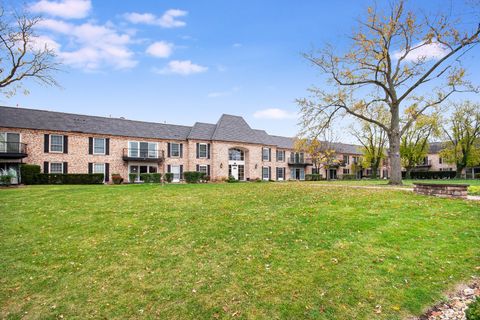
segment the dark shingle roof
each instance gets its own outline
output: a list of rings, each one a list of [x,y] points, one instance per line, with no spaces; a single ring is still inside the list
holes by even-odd
[[[229,141],[233,142],[256,143],[263,143],[263,138],[256,131],[251,129],[250,127],[242,117],[238,116],[229,115],[223,114],[220,118],[216,125],[216,128],[212,136],[212,140]]]
[[[0,127],[5,127],[48,130],[72,132],[78,132],[135,137],[185,140],[191,131],[191,127],[187,126],[165,124],[104,117],[91,116],[31,109],[6,107],[0,107]]]
[[[201,123],[197,122],[198,123],[195,123],[191,130],[190,134],[188,135],[188,139],[207,140],[211,140],[216,128],[216,125],[212,124],[205,123]]]
[[[445,143],[443,142],[431,142],[433,143],[429,143],[429,152],[427,153],[434,154],[439,153],[444,147]]]
[[[197,122],[192,127],[186,126],[156,123],[104,117],[82,115],[31,109],[7,107],[0,107],[0,127],[35,129],[71,132],[77,132],[134,137],[180,140],[194,139],[201,140],[215,140],[259,144],[276,146],[280,148],[293,149],[295,138],[270,135],[265,130],[252,129],[242,117],[224,114],[220,118],[217,124],[210,124]],[[335,149],[340,153],[361,154],[360,146],[349,144],[335,143]],[[430,149],[435,148],[436,144],[432,142]]]

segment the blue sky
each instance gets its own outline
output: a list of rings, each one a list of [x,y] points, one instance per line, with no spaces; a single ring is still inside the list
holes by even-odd
[[[371,1],[193,1],[42,0],[26,2],[30,10],[42,15],[45,19],[37,30],[39,35],[59,51],[60,58],[64,61],[63,72],[56,74],[62,88],[42,87],[30,82],[26,83],[30,91],[29,95],[18,94],[12,98],[1,98],[1,104],[103,116],[124,117],[130,119],[191,125],[196,121],[215,123],[222,113],[241,115],[255,128],[265,129],[272,134],[294,136],[298,130],[295,114],[299,110],[294,99],[307,96],[306,89],[312,85],[325,85],[318,72],[301,58],[301,53],[331,41],[340,51],[348,43],[347,36],[355,26],[355,19],[363,17]],[[471,14],[472,8],[460,1],[414,1],[417,10],[434,12],[447,7],[453,14],[462,17],[465,23],[476,25],[478,16]],[[480,64],[473,59],[473,51],[466,61],[470,70],[480,70]],[[345,128],[339,125],[339,134],[343,140],[350,140]],[[480,85],[478,72],[470,78]]]

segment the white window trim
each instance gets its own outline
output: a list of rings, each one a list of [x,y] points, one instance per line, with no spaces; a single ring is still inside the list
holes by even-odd
[[[208,172],[208,166],[206,165],[199,165],[199,172],[203,172],[202,169],[203,167],[205,170],[204,172],[207,176]]]
[[[276,168],[276,172],[277,180],[280,181],[285,181],[285,175],[286,171],[284,167],[278,167]],[[282,174],[282,176],[280,179],[278,176],[279,170]]]
[[[205,159],[208,158],[208,144],[206,143],[199,143],[199,151],[198,149],[199,158]],[[202,156],[201,153],[201,148],[200,148],[201,146],[205,146],[205,156]]]
[[[270,180],[270,171],[268,166],[263,166],[262,169],[262,180]],[[269,177],[265,178],[264,175],[264,169],[267,169],[267,176]]]
[[[49,173],[58,174],[63,174],[64,170],[64,163],[62,162],[50,162],[49,165]],[[60,164],[61,166],[61,172],[52,172],[52,164]]]
[[[93,163],[92,168],[92,173],[101,173],[105,174],[105,163]],[[103,171],[101,172],[96,172],[95,170],[95,166],[97,166],[98,165],[102,165],[103,167]]]
[[[147,143],[148,144],[147,149],[147,158],[149,158],[153,159],[158,158],[158,143],[154,142],[144,141],[128,141],[128,148],[129,152],[128,152],[130,157],[140,157],[140,143],[143,142]],[[135,156],[132,155],[131,150],[132,149],[130,146],[131,143],[135,143],[136,145],[137,155]],[[156,145],[155,146],[155,153],[154,157],[151,157],[150,155],[150,151],[149,146],[152,144]],[[106,145],[105,147],[105,152],[106,150]],[[106,144],[106,139],[105,142]]]
[[[52,153],[64,153],[64,135],[52,134],[50,134],[49,137],[49,152]],[[62,150],[60,151],[55,151],[51,150],[52,144],[52,138],[53,136],[57,136],[62,137],[61,142],[62,146]]]
[[[8,142],[9,142],[7,138],[8,134],[18,134],[19,136],[19,151],[21,151],[20,148],[22,141],[22,134],[18,132],[5,131],[1,131],[0,134],[4,134],[5,136],[5,142],[6,142],[5,146],[5,150],[2,152],[6,152],[8,148]],[[0,150],[1,152],[1,148]]]
[[[262,161],[268,161],[267,162],[271,161],[270,156],[270,152],[271,154],[270,148],[266,147],[263,147],[262,150]],[[266,160],[264,156],[264,151],[266,150],[267,152],[267,157],[268,159]]]
[[[175,142],[171,142],[170,145],[170,157],[175,158],[180,158],[180,153],[181,155],[180,148],[180,143]],[[178,145],[178,155],[173,155],[173,146],[174,144]]]
[[[277,150],[277,162],[285,162],[285,158],[286,154],[285,150]],[[282,159],[278,159],[278,155],[281,154],[282,154]]]
[[[94,136],[93,140],[93,144],[92,149],[93,147],[92,153],[95,155],[105,155],[106,153],[106,138],[95,138]],[[100,140],[98,139],[103,139],[103,148],[104,152],[102,153],[96,153],[95,150],[95,140]]]
[[[343,159],[345,162],[345,164],[349,165],[350,163],[350,157],[351,156],[347,155],[342,156],[344,157]],[[345,156],[346,157],[346,161],[345,161]]]

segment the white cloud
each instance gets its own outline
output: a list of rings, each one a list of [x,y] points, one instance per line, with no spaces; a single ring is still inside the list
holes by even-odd
[[[268,108],[270,109],[259,110],[254,113],[254,117],[260,119],[272,119],[277,120],[288,119],[292,119],[297,118],[297,114],[296,113],[276,108]]]
[[[53,39],[47,36],[36,36],[31,38],[30,39],[31,43],[31,48],[34,50],[42,50],[46,48],[54,51],[57,52],[60,50],[60,44]]]
[[[234,43],[232,46],[232,47],[237,48],[239,48],[243,46],[241,43]]]
[[[90,23],[84,23],[78,25],[56,20],[48,19],[41,22],[38,26],[40,29],[52,31],[58,35],[63,37],[68,45],[68,48],[57,52],[59,58],[66,64],[88,71],[93,71],[108,66],[118,69],[125,69],[134,67],[138,63],[134,58],[134,54],[128,47],[132,42],[131,37],[127,34],[123,34],[117,31],[112,24],[108,24],[102,25]]]
[[[177,9],[170,9],[165,12],[162,16],[158,17],[151,13],[138,13],[134,12],[130,13],[126,13],[124,16],[126,20],[134,24],[140,24],[155,25],[160,26],[164,28],[171,28],[182,27],[186,25],[185,22],[178,19],[187,15],[189,12]]]
[[[405,61],[417,61],[420,59],[425,59],[425,61],[432,60],[437,60],[443,57],[449,52],[447,47],[437,42],[432,42],[432,43],[422,46],[419,48],[412,51],[406,56]],[[403,55],[405,51],[398,51],[393,54],[394,59],[398,59]],[[421,45],[419,43],[414,46]]]
[[[205,72],[209,69],[204,66],[198,65],[193,63],[189,60],[184,60],[182,61],[178,60],[174,60],[170,61],[166,67],[162,69],[154,69],[153,72],[160,74],[173,74],[188,75]]]
[[[173,48],[173,44],[163,41],[158,41],[160,42],[155,42],[150,45],[146,50],[146,53],[152,56],[160,58],[167,58],[172,54]]]
[[[55,1],[45,0],[41,0],[31,5],[30,4],[29,8],[32,12],[54,16],[56,16],[67,19],[74,19],[85,18],[88,14],[92,7],[90,0],[65,0]]]

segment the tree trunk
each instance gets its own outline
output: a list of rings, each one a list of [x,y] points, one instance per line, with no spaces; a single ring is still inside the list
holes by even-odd
[[[390,168],[391,172],[389,184],[394,185],[402,185],[401,165],[400,150],[400,134],[397,122],[397,127],[392,129],[392,133],[388,135],[389,141],[389,156]]]
[[[457,179],[461,179],[462,177],[462,172],[463,170],[466,166],[462,164],[458,164],[457,162],[456,167],[456,174],[455,178]]]
[[[372,172],[371,179],[377,179],[378,177],[377,178],[378,165],[372,165],[371,168]]]
[[[412,167],[406,167],[406,170],[405,179],[411,179],[411,175]]]

